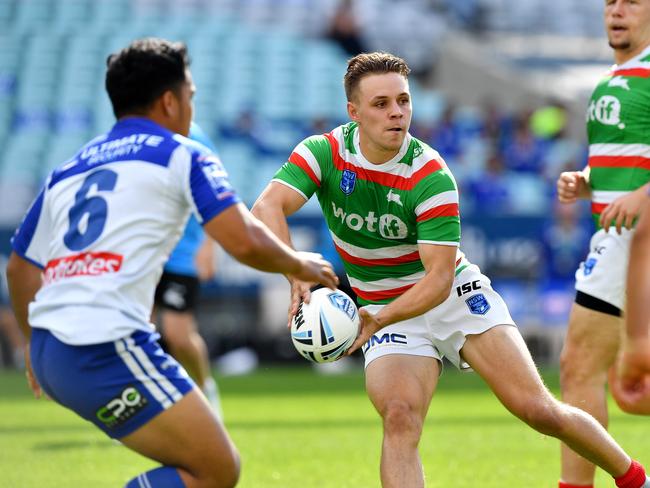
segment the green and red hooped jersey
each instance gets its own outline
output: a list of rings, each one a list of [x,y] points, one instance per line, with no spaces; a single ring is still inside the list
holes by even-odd
[[[273,179],[292,188],[308,200],[313,194],[317,196],[337,251],[341,257],[352,287],[362,304],[383,304],[392,301],[418,282],[426,274],[418,252],[418,243],[458,246],[460,239],[459,199],[455,180],[440,155],[430,147],[408,134],[398,154],[388,162],[378,165],[368,162],[360,152],[357,124],[353,122],[338,127],[329,133],[310,137],[300,143]],[[459,250],[456,265],[456,274],[469,264]]]
[[[597,228],[599,216],[606,206],[617,198],[639,188],[650,180],[650,45],[638,56],[619,66],[614,66],[608,74],[600,80],[592,95],[587,114],[587,128],[589,147],[590,184],[592,189],[592,212]]]

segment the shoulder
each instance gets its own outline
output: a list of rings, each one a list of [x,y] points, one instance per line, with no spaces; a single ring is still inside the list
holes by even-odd
[[[295,147],[291,154],[290,161],[295,162],[294,159],[302,158],[308,162],[311,161],[321,163],[331,161],[333,154],[338,154],[338,148],[344,145],[344,140],[342,128],[344,126],[339,126],[330,132],[322,134],[316,134],[305,138]]]
[[[412,137],[409,149],[411,157],[413,185],[418,187],[421,183],[436,184],[455,189],[456,184],[453,176],[448,166],[440,154],[427,144],[416,138]]]
[[[181,147],[194,159],[198,159],[199,157],[203,157],[214,156],[213,151],[207,146],[201,142],[197,140],[186,137],[179,134],[175,134],[171,137],[177,145],[177,147]]]

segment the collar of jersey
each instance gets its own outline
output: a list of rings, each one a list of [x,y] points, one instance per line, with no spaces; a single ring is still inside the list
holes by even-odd
[[[113,130],[120,130],[124,128],[135,127],[140,127],[145,129],[151,132],[162,133],[172,135],[172,132],[150,119],[145,117],[132,117],[130,116],[119,120],[114,124]]]
[[[640,54],[620,65],[616,65],[616,64],[612,67],[612,71],[619,70],[641,65],[645,68],[650,68],[650,63],[646,62],[639,61],[646,56],[650,55],[650,45],[648,45]]]
[[[385,163],[378,164],[374,164],[367,160],[363,154],[360,147],[360,139],[358,126],[356,127],[353,136],[353,144],[360,167],[361,166],[367,169],[384,172],[388,172],[397,167],[399,162],[403,158],[407,151],[409,146],[411,137],[408,132],[399,151],[395,156]]]

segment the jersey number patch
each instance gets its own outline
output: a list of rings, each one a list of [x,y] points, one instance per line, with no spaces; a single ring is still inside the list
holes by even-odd
[[[108,208],[106,200],[97,194],[89,195],[92,188],[96,187],[95,193],[101,191],[113,191],[117,181],[117,173],[110,170],[99,170],[89,175],[84,181],[81,187],[75,196],[75,201],[69,212],[70,227],[64,236],[64,244],[71,250],[79,251],[87,247],[100,237],[106,223]]]

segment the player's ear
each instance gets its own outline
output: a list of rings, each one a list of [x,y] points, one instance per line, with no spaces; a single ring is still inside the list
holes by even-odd
[[[172,117],[175,115],[178,110],[178,101],[175,93],[171,90],[166,90],[161,96],[161,106],[164,111],[165,115]]]
[[[358,116],[358,112],[357,108],[353,102],[349,101],[347,103],[347,111],[349,116],[351,120],[357,122],[359,117]]]

